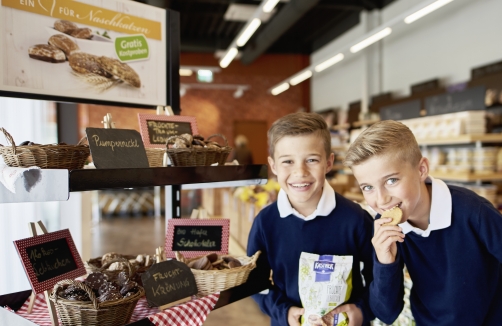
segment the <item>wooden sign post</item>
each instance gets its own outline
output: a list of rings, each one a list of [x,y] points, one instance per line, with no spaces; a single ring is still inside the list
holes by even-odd
[[[185,258],[191,258],[204,255],[210,253],[216,253],[220,255],[228,254],[229,236],[229,219],[205,220],[183,219],[170,219],[168,222],[165,247],[166,257],[171,258],[175,258],[175,251],[181,252]]]
[[[33,291],[30,301],[28,311],[31,312],[35,298],[35,293],[39,293],[44,292],[48,307],[52,325],[58,325],[58,319],[54,304],[49,300],[50,292],[56,283],[64,279],[72,279],[86,274],[85,267],[72,239],[71,235],[68,229],[58,231],[49,233],[41,221],[29,224],[31,237],[24,239],[14,241],[15,246],[20,257],[24,268],[32,287]]]
[[[150,306],[159,307],[160,310],[164,310],[172,306],[191,300],[191,296],[197,294],[198,291],[195,278],[189,267],[186,264],[173,260],[157,263],[151,266],[141,277],[147,301]]]

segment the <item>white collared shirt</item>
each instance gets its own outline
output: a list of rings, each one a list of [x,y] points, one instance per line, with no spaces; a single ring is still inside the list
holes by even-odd
[[[327,216],[333,211],[336,206],[335,192],[328,182],[325,180],[322,194],[316,209],[313,213],[308,216],[304,216],[292,207],[286,193],[282,188],[279,192],[277,202],[279,213],[281,218],[284,218],[292,214],[298,217],[307,221],[313,219],[317,216]]]
[[[446,228],[451,225],[452,201],[450,190],[443,181],[429,176],[424,182],[432,184],[431,206],[428,229],[424,230],[414,227],[406,221],[398,225],[402,228],[404,235],[412,231],[423,237],[428,237],[432,231]]]

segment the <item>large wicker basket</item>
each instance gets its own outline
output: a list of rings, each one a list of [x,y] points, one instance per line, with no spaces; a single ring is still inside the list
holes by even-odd
[[[220,270],[200,270],[191,268],[191,270],[194,275],[198,289],[198,296],[204,296],[223,291],[242,284],[246,282],[250,273],[256,266],[256,262],[261,251],[257,251],[252,257],[244,256],[240,256],[224,255],[226,256],[230,256],[239,260],[243,265],[239,267]],[[202,257],[202,256],[190,259],[186,259],[180,252],[176,252],[176,259],[187,264]],[[224,256],[219,255],[218,259]]]
[[[141,286],[138,292],[128,297],[122,299],[111,301],[107,301],[99,303],[94,293],[91,288],[81,282],[72,280],[63,280],[56,284],[52,293],[50,299],[55,305],[60,319],[63,325],[78,326],[115,326],[124,325],[128,323],[138,301],[144,294],[144,290]],[[72,301],[62,298],[57,295],[58,289],[65,285],[73,285],[86,291],[91,299],[91,301]]]
[[[90,150],[88,145],[82,143],[86,140],[85,136],[77,145],[62,145],[56,144],[52,145],[36,145],[16,146],[12,137],[4,128],[0,128],[0,130],[5,136],[8,142],[12,146],[4,146],[0,144],[0,153],[3,157],[6,164],[11,167],[18,167],[25,168],[35,166],[45,169],[82,169],[86,161],[90,154]]]
[[[219,137],[224,140],[224,146],[220,147],[208,147],[198,148],[192,147],[192,144],[187,144],[188,148],[167,148],[166,151],[171,161],[174,166],[208,166],[217,163],[220,165],[224,165],[226,160],[233,148],[228,146],[228,142],[225,136],[221,134],[215,134],[208,137],[207,140],[217,137]],[[182,137],[176,136],[168,137],[168,144],[178,138],[182,140]]]

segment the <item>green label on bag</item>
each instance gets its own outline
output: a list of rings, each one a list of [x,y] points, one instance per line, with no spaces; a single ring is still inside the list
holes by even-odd
[[[115,47],[116,53],[120,61],[124,62],[129,61],[141,60],[149,58],[149,50],[148,43],[144,35],[132,35],[134,36],[117,37],[115,40]]]

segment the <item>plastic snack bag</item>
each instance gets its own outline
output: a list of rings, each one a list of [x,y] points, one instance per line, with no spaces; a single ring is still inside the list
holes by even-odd
[[[352,289],[352,268],[353,256],[347,256],[319,255],[302,252],[300,257],[299,270],[299,292],[301,301],[306,313],[301,318],[301,326],[344,326],[348,325],[348,320],[345,314],[338,314],[332,317],[326,314],[349,299]]]

